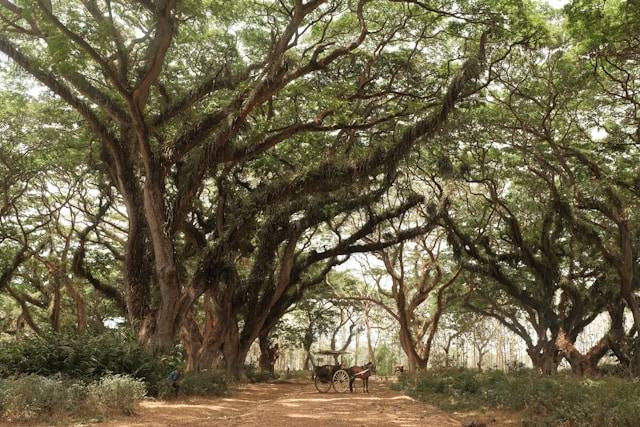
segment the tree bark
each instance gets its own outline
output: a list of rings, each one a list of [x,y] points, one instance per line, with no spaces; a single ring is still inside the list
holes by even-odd
[[[61,303],[61,285],[59,276],[54,276],[52,282],[53,290],[52,292],[53,294],[51,306],[50,321],[52,329],[56,333],[60,332],[60,325]]]
[[[368,313],[366,313],[365,317],[366,333],[367,345],[367,349],[369,357],[369,362],[374,363],[372,364],[376,365],[376,358],[375,351],[372,340],[371,331],[370,321],[368,317]]]
[[[401,346],[407,357],[408,361],[408,368],[409,372],[415,372],[419,370],[425,369],[427,366],[428,360],[423,359],[418,353],[416,349],[410,332],[401,324],[400,331],[400,342]]]
[[[268,373],[273,377],[275,369],[275,363],[279,356],[278,351],[279,351],[279,347],[277,343],[272,343],[270,338],[267,332],[259,337],[259,344],[260,350],[259,365],[262,371]]]
[[[552,375],[556,373],[560,362],[559,352],[553,341],[541,341],[533,347],[528,347],[527,352],[531,359],[533,367],[542,375]]]
[[[81,333],[85,331],[87,327],[87,323],[86,304],[84,299],[80,293],[75,287],[71,280],[67,279],[65,281],[65,287],[70,296],[74,301],[76,320],[76,332]]]

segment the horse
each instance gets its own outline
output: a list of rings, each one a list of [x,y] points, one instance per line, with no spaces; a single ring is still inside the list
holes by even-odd
[[[376,369],[374,364],[369,362],[363,366],[354,366],[348,369],[350,377],[350,385],[349,383],[350,392],[354,392],[354,384],[356,378],[361,378],[363,382],[363,386],[364,392],[369,392],[368,387],[368,381],[370,376],[376,373]]]

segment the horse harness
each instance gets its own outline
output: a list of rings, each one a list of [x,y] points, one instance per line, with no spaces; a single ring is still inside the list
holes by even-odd
[[[354,373],[354,377],[357,376],[362,375],[368,372],[369,370],[370,372],[370,368],[368,368],[364,370],[357,373]]]

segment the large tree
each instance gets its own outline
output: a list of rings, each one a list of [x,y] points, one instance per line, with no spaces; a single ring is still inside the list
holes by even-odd
[[[254,289],[282,246],[293,248],[303,229],[297,223],[316,224],[338,214],[367,207],[378,192],[391,182],[396,164],[417,142],[431,139],[444,124],[458,101],[475,93],[491,31],[509,38],[526,22],[515,15],[511,22],[475,3],[429,7],[421,3],[311,0],[273,3],[256,2],[100,1],[2,1],[0,51],[74,111],[92,141],[85,145],[126,207],[127,229],[123,258],[124,294],[128,317],[142,341],[160,350],[170,347],[196,299],[210,291],[217,320],[224,322],[237,307],[270,307],[282,292],[272,287],[266,292]],[[218,335],[218,341],[237,342],[240,335],[231,328]],[[253,273],[242,274],[247,267],[237,260],[255,256]],[[234,344],[226,356],[231,357],[243,349]],[[247,331],[249,340],[259,324]]]
[[[457,144],[469,144],[467,152],[454,154],[457,177],[464,182],[466,196],[457,193],[443,211],[443,221],[451,233],[451,240],[460,255],[467,258],[465,268],[478,275],[480,285],[467,306],[498,319],[524,339],[534,364],[545,373],[553,372],[563,356],[577,373],[593,373],[598,362],[624,332],[617,313],[623,300],[634,312],[635,228],[637,221],[628,209],[635,202],[622,166],[638,154],[630,147],[627,156],[611,157],[613,140],[599,146],[593,135],[592,109],[599,93],[592,72],[562,46],[554,50],[540,49],[536,56],[511,57],[517,65],[500,68],[491,93],[491,101],[481,114],[482,126],[470,122],[451,136]],[[575,348],[577,337],[599,314],[612,311],[610,328],[594,346],[583,354]],[[537,341],[530,338],[531,331],[535,331]]]

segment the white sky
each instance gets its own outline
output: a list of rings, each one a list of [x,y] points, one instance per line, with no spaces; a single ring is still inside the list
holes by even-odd
[[[545,1],[552,7],[558,9],[564,7],[568,2],[569,4],[570,0],[543,0],[541,1]]]

